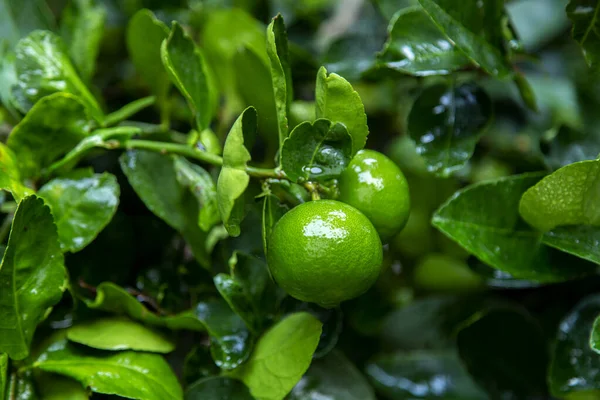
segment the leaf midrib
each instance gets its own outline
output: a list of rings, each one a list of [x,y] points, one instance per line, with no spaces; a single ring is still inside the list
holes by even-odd
[[[592,19],[585,32],[580,42],[582,46],[586,42],[589,35],[597,21],[600,8],[600,2],[597,2],[592,17]]]

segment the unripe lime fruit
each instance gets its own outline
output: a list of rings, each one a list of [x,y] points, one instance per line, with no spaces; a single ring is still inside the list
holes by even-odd
[[[276,224],[270,237],[267,254],[268,264],[274,279],[283,289],[293,297],[303,301],[316,303],[327,308],[336,306],[341,302],[358,296],[367,290],[378,278],[382,264],[382,246],[377,232],[367,217],[352,206],[333,200],[319,200],[304,203],[287,212]]]
[[[366,215],[373,224],[383,240],[387,240],[399,232],[405,225],[408,219],[410,211],[410,200],[408,184],[402,172],[394,162],[384,155],[376,151],[370,150],[361,150],[354,157],[340,176],[339,181],[340,195],[338,199],[343,202],[351,205]]]
[[[482,278],[476,273],[471,270],[464,261],[444,254],[438,254],[434,253],[426,256],[419,262],[414,272],[415,285],[426,290],[437,291],[465,291],[477,289],[482,286]]]

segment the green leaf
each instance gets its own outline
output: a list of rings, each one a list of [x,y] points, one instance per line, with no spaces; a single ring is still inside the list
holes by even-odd
[[[274,95],[277,114],[279,138],[279,146],[280,152],[283,145],[284,141],[288,136],[288,115],[290,106],[293,99],[293,90],[290,63],[289,59],[287,35],[283,18],[279,13],[269,25],[267,29],[267,52],[270,60],[272,84]]]
[[[14,97],[12,94],[11,87],[16,83],[17,79],[15,68],[15,61],[16,57],[14,53],[5,42],[3,44],[0,39],[0,97],[1,105],[7,110],[8,114],[17,120],[21,119],[18,111],[16,110]]]
[[[15,199],[15,200],[20,201],[24,196],[33,194],[33,190],[30,189],[23,184],[20,171],[18,165],[18,161],[16,156],[11,149],[0,142],[0,189],[10,191]]]
[[[206,268],[210,267],[209,258],[205,247],[206,233],[202,231],[198,225],[198,201],[187,187],[181,184],[177,178],[177,172],[173,157],[149,151],[129,151],[121,156],[120,161],[121,167],[131,185],[139,197],[150,210],[173,228],[182,234],[190,246],[197,261]]]
[[[99,352],[87,352],[64,340],[51,344],[33,364],[34,368],[44,371],[63,375],[76,380],[88,387],[95,393],[112,394],[134,399],[147,400],[180,400],[184,397],[177,378],[165,360],[160,355],[147,353],[140,353],[129,351],[115,353]]]
[[[324,118],[328,119],[334,123],[340,123],[344,125],[352,138],[352,156],[365,146],[369,132],[367,124],[367,120],[363,104],[358,93],[352,88],[351,84],[342,77],[334,73],[328,75],[325,68],[321,67],[317,73],[316,88],[316,118]]]
[[[292,181],[323,180],[334,178],[341,174],[352,158],[352,138],[343,124],[339,123],[334,124],[325,119],[318,119],[312,123],[307,121],[297,125],[283,144],[281,160],[283,170]]]
[[[469,29],[474,21],[472,6],[468,3],[462,4],[458,6],[454,2],[439,0],[418,0],[420,4],[435,24],[450,41],[470,59],[491,75],[501,78],[507,77],[512,75],[512,70],[502,55],[500,51],[485,40],[478,31]],[[464,18],[457,21],[456,16],[460,16]],[[441,2],[445,7],[440,6]],[[482,21],[475,22],[481,24]]]
[[[11,359],[20,360],[29,356],[29,349],[36,327],[45,317],[50,308],[60,300],[66,287],[66,274],[63,257],[59,246],[57,232],[49,209],[37,196],[27,196],[19,203],[15,214],[8,243],[0,268],[0,351],[8,354]]]
[[[441,75],[446,75],[471,64],[470,60],[459,50],[454,46],[453,42],[446,38],[423,10],[419,7],[409,7],[399,12],[390,23],[389,37],[382,52],[378,57],[380,63],[388,68],[407,74],[418,76]]]
[[[0,41],[5,40],[9,45],[13,46],[20,39],[36,29],[50,29],[54,24],[53,15],[51,11],[44,0],[32,0],[24,2],[19,0],[2,0],[0,3]]]
[[[415,101],[408,117],[408,128],[410,136],[417,143],[417,152],[422,156],[426,163],[428,171],[433,172],[440,176],[446,176],[463,167],[473,154],[476,145],[484,129],[491,119],[492,115],[492,104],[490,99],[482,89],[474,84],[469,83],[458,86],[434,85],[425,89]]]
[[[40,372],[36,374],[35,385],[39,392],[42,393],[41,400],[85,400],[89,399],[88,393],[81,383],[63,376],[44,372]]]
[[[17,83],[12,88],[12,93],[17,108],[24,113],[28,112],[41,98],[57,92],[65,92],[79,97],[90,113],[96,120],[101,121],[103,117],[103,113],[97,101],[77,74],[74,67],[69,59],[67,51],[61,39],[53,33],[46,31],[35,31],[18,42],[15,51],[16,55],[15,66],[17,77]]]
[[[177,174],[177,178],[180,184],[189,188],[198,201],[199,207],[198,224],[203,231],[207,232],[220,221],[217,200],[217,195],[216,186],[211,175],[207,171],[201,167],[188,161],[182,157],[175,157],[175,167]]]
[[[77,252],[93,241],[100,232],[110,221],[116,212],[119,201],[120,189],[115,176],[109,173],[95,174],[90,170],[77,170],[66,176],[53,179],[40,188],[38,195],[43,198],[50,207],[57,227],[60,244],[63,251]]]
[[[159,98],[159,101],[163,101],[167,94],[170,84],[170,80],[166,70],[162,65],[161,52],[161,44],[169,35],[169,29],[164,23],[157,19],[151,11],[146,9],[140,10],[131,18],[127,27],[126,38],[127,47],[131,60],[135,67],[137,72],[155,95]]]
[[[440,350],[438,351],[423,351],[403,352],[379,355],[367,364],[366,372],[376,390],[387,398],[400,400],[409,399],[485,400],[489,398],[485,392],[474,382],[454,350]]]
[[[223,299],[199,303],[196,307],[195,314],[197,317],[205,326],[210,336],[210,349],[212,357],[218,367],[225,370],[231,370],[236,368],[248,359],[252,350],[253,340],[244,322],[229,306]]]
[[[600,384],[598,378],[600,371],[600,359],[595,351],[590,346],[590,335],[593,331],[594,324],[600,312],[600,295],[593,295],[583,299],[562,319],[559,325],[548,374],[551,395],[561,398],[576,398],[578,394],[587,395],[593,398],[600,396]]]
[[[550,248],[542,243],[542,233],[534,231],[521,221],[518,212],[518,202],[525,191],[540,180],[542,174],[523,174],[472,185],[459,191],[435,212],[432,223],[445,234],[482,261],[499,270],[510,273],[513,277],[541,282],[556,282],[575,278],[594,272],[593,265],[577,260]]]
[[[248,389],[241,381],[227,377],[211,377],[207,378],[201,379],[190,385],[185,394],[185,400],[221,400],[225,399],[240,400],[254,400]]]
[[[595,351],[596,353],[600,353],[600,317],[597,317],[594,321],[591,332],[589,341],[591,349]]]
[[[457,342],[460,355],[468,370],[477,382],[486,389],[492,398],[547,398],[546,378],[547,362],[547,347],[542,329],[532,317],[519,311],[508,309],[499,309],[488,313],[459,332],[457,336]]]
[[[285,204],[280,201],[278,197],[272,194],[264,196],[262,223],[262,233],[264,252],[266,256],[270,235],[276,223],[289,209]]]
[[[554,248],[579,257],[600,265],[600,249],[598,245],[600,242],[600,228],[582,225],[572,226],[558,227],[550,231],[545,233],[542,239],[543,243]]]
[[[104,7],[100,4],[94,4],[94,0],[77,0],[70,3],[65,9],[62,14],[61,23],[61,35],[68,46],[69,55],[85,82],[89,81],[95,72],[96,59],[98,55],[104,31],[104,26],[106,19],[107,13]]]
[[[119,350],[130,350],[163,353],[169,353],[175,349],[175,344],[169,340],[166,336],[159,332],[146,327],[138,323],[125,318],[104,318],[78,324],[68,329],[67,333],[67,337],[70,341],[88,346],[97,349],[114,351]]]
[[[15,126],[7,141],[7,145],[11,148],[17,157],[19,168],[23,177],[36,177],[41,173],[41,169],[74,147],[89,134],[90,124],[85,107],[77,97],[67,93],[55,93],[43,98],[35,104],[19,124]]]
[[[26,371],[23,373],[18,375],[15,373],[11,374],[10,381],[7,393],[12,395],[12,400],[38,400],[38,391],[34,384],[32,371]]]
[[[195,117],[198,130],[202,131],[208,127],[212,119],[217,100],[214,84],[203,53],[178,23],[174,22],[168,39],[162,42],[161,51],[162,62],[171,80],[186,99]]]
[[[574,163],[561,168],[544,178],[524,193],[519,205],[519,211],[524,220],[538,230],[545,232],[559,226],[570,225],[589,225],[596,226],[600,225],[600,161],[594,160]]]
[[[244,145],[244,138],[255,133],[257,125],[257,117],[255,108],[249,107],[241,114],[233,125],[226,139],[223,152],[223,166],[218,178],[217,185],[217,194],[219,210],[222,220],[227,230],[231,236],[239,236],[240,230],[239,226],[241,219],[234,211],[236,204],[243,200],[243,194],[249,183],[250,178],[246,171],[247,162],[250,161],[251,157],[249,152]]]
[[[239,377],[250,389],[252,396],[259,400],[282,400],[296,384],[307,370],[311,362],[312,356],[318,344],[322,325],[316,318],[305,312],[300,312],[288,316],[272,327],[260,338],[250,359],[239,369],[235,371],[235,376]]]
[[[373,389],[361,373],[341,352],[334,350],[324,358],[313,361],[309,369],[292,391],[289,397],[290,400],[310,400],[317,399],[340,400],[375,400],[375,395]]]
[[[96,296],[94,300],[84,300],[88,307],[121,315],[125,315],[136,321],[155,326],[176,330],[183,329],[202,332],[206,330],[203,323],[196,317],[194,311],[192,310],[173,315],[160,316],[151,312],[133,296],[124,289],[110,282],[102,282],[96,289]]]
[[[593,0],[570,0],[567,6],[566,10],[568,17],[572,23],[572,36],[582,48],[585,58],[589,66],[595,69],[598,67],[598,62],[600,58],[600,4]]]
[[[9,363],[8,354],[4,353],[0,353],[0,399],[5,399],[5,395],[8,384],[8,367]]]

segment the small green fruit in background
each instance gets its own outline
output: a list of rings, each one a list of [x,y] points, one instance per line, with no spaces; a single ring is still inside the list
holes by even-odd
[[[340,196],[339,200],[356,208],[366,215],[375,227],[384,241],[389,239],[402,230],[409,218],[410,206],[410,198],[408,184],[402,172],[392,160],[377,151],[369,150],[361,150],[354,157],[348,166],[341,175],[339,181]]]
[[[274,279],[287,293],[299,300],[316,303],[324,307],[333,307],[344,301],[358,296],[366,291],[378,279],[382,266],[382,249],[381,242],[376,230],[366,216],[352,206],[333,200],[319,200],[304,203],[292,209],[277,222],[271,234],[267,252],[268,264]]]
[[[426,256],[420,260],[414,272],[414,281],[416,286],[422,289],[433,291],[456,291],[458,292],[476,289],[482,286],[482,281],[481,277],[470,269],[464,261],[445,254],[439,254],[435,253]]]
[[[412,208],[409,217],[408,221],[405,227],[400,233],[395,236],[391,242],[391,247],[394,252],[411,259],[416,259],[425,254],[434,250],[435,246],[435,240],[434,231],[430,223],[431,213],[425,209],[419,208]]]

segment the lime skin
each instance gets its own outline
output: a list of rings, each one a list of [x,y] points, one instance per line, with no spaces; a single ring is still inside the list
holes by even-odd
[[[354,157],[340,176],[339,181],[340,196],[338,200],[351,205],[365,214],[374,225],[383,241],[387,241],[403,229],[408,219],[410,211],[410,199],[408,183],[402,172],[392,160],[377,151],[369,150],[361,150]]]
[[[373,285],[379,276],[382,266],[383,256],[381,242],[376,230],[366,216],[352,206],[333,200],[318,200],[304,203],[287,212],[276,224],[270,237],[267,252],[268,265],[276,283],[297,300],[316,303],[327,308],[331,308],[346,300],[359,296]]]

